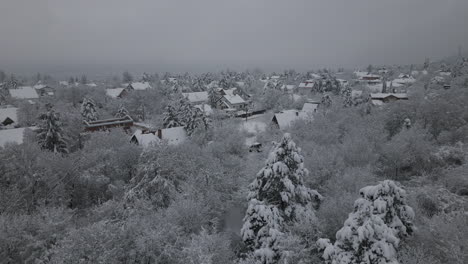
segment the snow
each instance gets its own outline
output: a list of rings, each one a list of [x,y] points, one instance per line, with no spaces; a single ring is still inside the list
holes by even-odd
[[[208,92],[204,91],[205,92],[199,92],[183,93],[183,96],[187,98],[191,103],[195,103],[197,104],[205,102],[207,102],[209,97]]]
[[[15,123],[17,123],[17,112],[18,108],[11,107],[9,108],[1,108],[0,111],[0,123],[4,122],[7,118],[9,118]]]
[[[14,129],[10,129],[0,130],[0,147],[4,147],[6,143],[13,143],[22,144],[23,142],[24,130],[27,128],[16,128]],[[29,128],[32,129],[34,128]]]
[[[68,86],[69,85],[68,81],[61,81],[60,80],[59,85],[65,86]]]
[[[238,95],[232,95],[234,96],[228,95],[224,95],[224,98],[232,105],[241,104],[246,103],[244,99]]]
[[[312,80],[308,80],[308,81],[300,83],[299,86],[299,88],[314,88],[315,84],[316,83]]]
[[[275,114],[274,118],[277,122],[280,129],[285,129],[289,127],[294,121],[301,120],[311,120],[312,116],[308,113],[303,111],[293,110],[285,110],[283,111]]]
[[[122,92],[125,88],[114,88],[112,89],[106,89],[106,95],[112,98],[118,98]]]
[[[97,87],[97,84],[93,83],[87,83],[86,85],[89,87]]]
[[[439,75],[446,76],[450,76],[451,74],[451,72],[448,72],[443,71],[439,72]]]
[[[187,134],[184,128],[185,127],[175,127],[171,128],[161,129],[161,140],[166,141],[171,145],[177,145],[185,141],[187,137]]]
[[[241,127],[240,128],[241,130],[245,130],[246,132],[251,133],[258,134],[258,133],[266,131],[266,129],[267,125],[263,122],[256,120],[249,120],[241,123]]]
[[[384,102],[380,100],[371,100],[372,104],[378,106],[380,106],[384,104]]]
[[[317,110],[319,104],[317,103],[305,103],[303,106],[302,111],[304,112],[311,113],[315,113]]]
[[[211,116],[209,115],[213,114],[213,110],[211,106],[207,104],[197,104],[199,105],[195,105],[195,107],[201,110],[206,116]]]
[[[34,99],[39,98],[39,97],[36,91],[33,87],[27,86],[22,86],[24,87],[20,87],[17,89],[9,89],[9,90],[11,97],[15,98],[16,99]]]
[[[371,74],[367,73],[369,72],[355,71],[354,73],[357,77],[361,79],[365,77],[372,78],[380,78],[380,76],[379,75]]]
[[[150,89],[153,87],[148,83],[150,82],[133,82],[132,84],[131,82],[131,87],[132,85],[133,89],[138,90],[143,90]]]
[[[47,85],[41,84],[37,84],[32,87],[35,89],[42,89],[46,87],[47,87]]]
[[[408,97],[407,93],[371,93],[371,98],[374,99],[382,99],[386,98],[390,96],[393,96],[399,99],[403,99],[408,98]]]
[[[351,93],[351,97],[353,98],[357,97],[362,96],[363,91],[357,90],[352,90]]]
[[[383,83],[381,82],[380,82],[376,84],[368,84],[367,86],[371,91],[378,92],[382,91],[383,87]],[[393,81],[387,81],[387,90],[391,88],[389,87],[397,88],[403,86],[403,84],[401,83],[395,82],[395,80]]]
[[[149,147],[152,144],[159,144],[160,142],[160,140],[156,134],[150,133],[143,134],[141,130],[137,129],[139,130],[134,131],[136,132],[132,135],[132,139],[136,139],[139,145],[143,146],[145,148]]]

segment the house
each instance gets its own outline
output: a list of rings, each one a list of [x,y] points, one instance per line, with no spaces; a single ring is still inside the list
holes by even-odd
[[[184,128],[185,127],[174,127],[172,128],[158,129],[157,134],[157,136],[161,141],[166,142],[170,145],[177,145],[184,142],[187,138],[187,134]]]
[[[67,81],[59,81],[59,85],[64,86],[68,86],[69,84],[69,82]]]
[[[33,87],[39,95],[40,96],[42,97],[47,96],[52,96],[56,93],[55,92],[54,88],[53,88],[49,86],[44,84],[39,83],[33,86]]]
[[[16,125],[18,121],[17,116],[17,112],[18,108],[10,107],[8,108],[1,108],[0,111],[0,126],[3,126]]]
[[[417,80],[411,76],[407,74],[400,74],[398,78],[394,80],[393,81],[394,84],[406,85],[414,83]]]
[[[150,82],[131,82],[133,83],[128,84],[127,88],[131,90],[141,90],[152,89],[152,86],[148,83]]]
[[[224,109],[229,109],[242,110],[246,108],[247,107],[247,103],[243,98],[236,94],[236,95],[225,94],[221,99],[222,104],[221,108]]]
[[[128,90],[125,88],[113,88],[111,89],[106,89],[106,95],[112,98],[121,98],[127,95],[128,94]]]
[[[364,82],[372,85],[373,84],[377,84],[381,82],[381,77],[378,75],[373,74],[365,72],[356,71],[354,73],[357,78],[358,82]]]
[[[315,80],[306,80],[305,82],[301,82],[298,87],[298,92],[303,94],[312,92],[315,86]]]
[[[118,127],[122,127],[125,129],[131,129],[129,128],[133,126],[133,120],[130,116],[126,116],[121,118],[115,118],[102,120],[92,121],[84,121],[85,129],[85,131],[93,132],[94,131],[108,130],[111,128]]]
[[[289,127],[293,124],[293,122],[300,120],[311,120],[313,116],[309,113],[303,111],[293,110],[285,110],[275,114],[272,120],[273,124],[280,129],[285,129]]]
[[[93,82],[91,83],[87,83],[86,86],[91,87],[97,87],[97,84]]]
[[[153,144],[159,144],[161,140],[160,139],[156,134],[155,132],[144,132],[138,128],[132,136],[130,141],[145,148],[150,146]]]
[[[187,93],[183,93],[181,94],[191,102],[189,103],[196,104],[200,104],[208,102],[208,98],[209,98],[208,92],[204,91],[202,92],[195,92]]]
[[[302,111],[308,113],[312,113],[312,114],[316,112],[317,112],[317,111],[319,104],[320,103],[310,103],[308,102],[303,105]]]
[[[35,99],[39,98],[39,96],[35,89],[33,87],[27,86],[23,86],[16,89],[9,89],[9,92],[12,98],[17,99]]]
[[[6,143],[11,143],[22,144],[23,142],[24,137],[24,133],[26,129],[33,129],[31,130],[37,129],[34,127],[31,127],[27,128],[17,128],[0,130],[0,147],[5,147]]]
[[[407,94],[405,93],[371,93],[370,96],[373,104],[376,105],[383,105],[381,104],[400,100],[407,100],[409,99]]]
[[[283,92],[292,93],[295,91],[296,87],[296,85],[283,85],[282,84],[281,89]]]

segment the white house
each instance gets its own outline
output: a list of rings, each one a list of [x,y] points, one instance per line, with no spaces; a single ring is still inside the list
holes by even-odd
[[[35,89],[33,87],[27,86],[23,86],[16,89],[9,89],[9,92],[12,98],[19,99],[35,99],[39,98],[39,96]]]
[[[317,111],[319,104],[320,103],[312,103],[308,102],[303,105],[302,111],[308,113],[312,113],[312,114],[316,112],[317,112]]]
[[[148,147],[153,144],[159,144],[161,140],[160,139],[155,133],[143,133],[142,130],[139,129],[135,131],[131,138],[131,142],[132,142],[144,147],[144,148]]]

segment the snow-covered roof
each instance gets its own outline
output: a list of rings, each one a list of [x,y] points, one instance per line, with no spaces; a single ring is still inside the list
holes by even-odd
[[[367,87],[372,91],[382,91],[383,87],[383,82],[378,82],[380,83],[372,84],[368,84]],[[390,89],[390,87],[397,88],[403,86],[403,84],[393,81],[387,81],[387,89]]]
[[[451,74],[451,72],[442,71],[438,73],[440,74],[438,75],[446,76],[450,76]]]
[[[367,72],[357,71],[354,72],[354,73],[359,79],[366,78],[380,78],[380,76],[379,75],[371,74]]]
[[[241,104],[246,103],[244,99],[238,95],[230,95],[226,94],[228,95],[224,95],[224,98],[232,105]]]
[[[36,91],[33,87],[27,86],[23,86],[16,89],[9,89],[9,90],[11,97],[18,99],[32,99],[39,98],[39,97]]]
[[[371,100],[373,105],[380,106],[384,104],[384,102],[380,100]]]
[[[293,91],[296,87],[296,85],[282,85],[281,89],[284,91]]]
[[[171,128],[161,129],[161,139],[169,143],[167,144],[173,145],[177,145],[183,142],[187,139],[187,135],[185,130],[184,127],[173,127],[175,128]]]
[[[0,123],[2,123],[8,118],[12,120],[13,122],[17,123],[17,112],[18,108],[11,107],[9,108],[0,108]]]
[[[69,85],[68,81],[61,81],[60,80],[59,85],[68,86]]]
[[[204,91],[202,92],[196,92],[186,93],[182,93],[184,97],[185,97],[192,103],[199,103],[208,101],[208,96],[209,98],[208,92]]]
[[[319,104],[317,103],[305,103],[303,106],[302,110],[303,112],[312,113],[316,112]]]
[[[0,130],[0,147],[4,147],[6,143],[13,143],[22,144],[23,142],[24,134],[24,130],[27,128],[13,128],[15,129],[10,129]],[[35,128],[31,128],[29,129],[33,129]]]
[[[312,119],[312,116],[307,112],[295,110],[285,110],[283,111],[275,114],[273,120],[277,119],[276,120],[276,121],[280,129],[284,129],[290,126],[294,121],[301,120]]]
[[[315,82],[313,81],[305,81],[307,82],[303,82],[299,84],[299,88],[313,88],[315,86]]]
[[[395,84],[402,84],[402,85],[406,84],[410,84],[415,82],[416,81],[412,76],[406,77],[407,76],[400,78],[398,78],[393,80],[393,85],[395,88]]]
[[[131,87],[132,85],[133,89],[138,90],[143,90],[150,89],[153,87],[148,83],[150,82],[133,82],[132,84],[131,82]]]
[[[115,88],[111,89],[106,89],[106,95],[112,98],[116,98],[120,96],[122,92],[125,88]]]
[[[399,99],[407,99],[408,97],[407,93],[371,93],[370,95],[372,99],[383,99],[391,96],[395,97]]]
[[[203,112],[206,113],[204,114],[208,116],[212,114],[213,114],[213,110],[211,106],[207,104],[199,104],[194,106],[199,109]]]
[[[95,83],[87,83],[86,85],[89,87],[97,87],[97,84]]]
[[[159,144],[161,140],[160,140],[156,134],[150,133],[143,133],[140,129],[136,130],[131,139],[134,140],[140,145],[146,148],[152,144]]]
[[[241,87],[245,86],[245,82],[241,81],[239,81],[235,83]]]
[[[47,87],[47,85],[41,84],[37,84],[32,87],[35,89],[42,89],[46,87]]]

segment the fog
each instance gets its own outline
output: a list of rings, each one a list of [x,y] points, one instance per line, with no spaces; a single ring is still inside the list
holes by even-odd
[[[43,71],[47,70],[84,72],[93,70],[120,71],[124,69],[154,71],[194,71],[217,70],[224,68],[240,69],[258,67],[268,70],[277,70],[286,68],[309,69],[320,67],[353,67],[371,64],[400,64],[421,63],[426,57],[439,58],[456,53],[459,45],[464,46],[468,41],[467,24],[468,0],[401,0],[383,1],[369,0],[313,1],[245,0],[231,1],[211,0],[207,1],[91,0],[70,1],[56,0],[1,0],[0,17],[0,68],[8,70]]]

